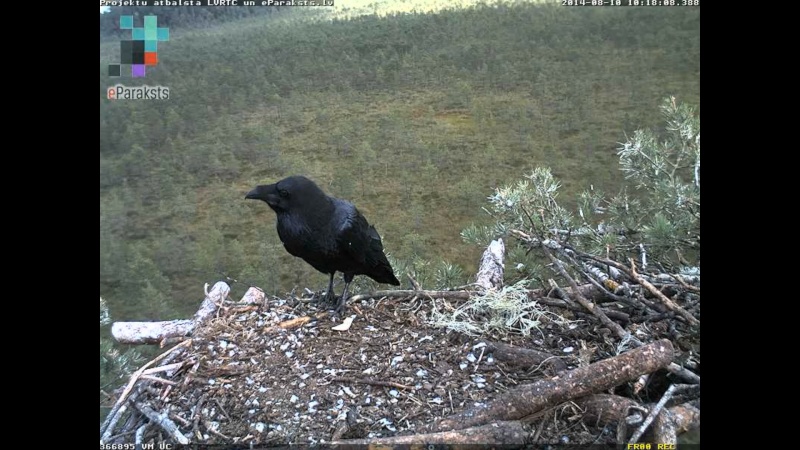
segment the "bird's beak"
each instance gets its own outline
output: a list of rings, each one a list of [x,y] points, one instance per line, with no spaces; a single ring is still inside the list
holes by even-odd
[[[260,196],[260,191],[259,186],[255,188],[246,194],[245,199],[262,199],[261,194]]]

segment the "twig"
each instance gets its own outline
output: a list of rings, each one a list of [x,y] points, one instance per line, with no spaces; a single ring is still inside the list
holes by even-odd
[[[187,347],[192,343],[192,338],[173,347],[155,358],[144,365],[133,374],[128,384],[120,396],[108,417],[101,427],[100,432],[101,436],[103,436],[107,429],[113,413],[120,408],[131,392],[136,382],[148,367],[165,358],[166,356],[180,348]]]
[[[203,423],[207,431],[211,432],[210,433],[229,441],[231,440],[231,438],[213,429],[209,421],[204,420]]]
[[[410,282],[414,288],[414,290],[418,291],[422,290],[419,284],[416,279],[412,276],[410,272],[406,272],[408,273],[406,274]]]
[[[556,292],[566,304],[568,308],[577,311],[582,311],[584,310],[582,306],[574,302],[566,292],[560,287],[557,284],[554,279],[548,279],[548,283],[551,290]]]
[[[566,271],[562,266],[562,263],[553,256],[546,246],[542,245],[542,249],[551,261],[559,274],[568,281],[578,302],[590,312],[600,319],[601,323],[612,330],[616,334],[619,339],[629,339],[639,346],[643,344],[636,338],[626,331],[618,324],[610,319],[608,317],[598,305],[591,303],[584,297],[580,293],[578,285],[575,281]]]
[[[200,436],[199,431],[199,424],[201,413],[202,407],[206,400],[207,394],[203,394],[199,400],[195,407],[192,415],[190,418],[192,421],[192,433],[196,436]]]
[[[641,277],[636,271],[635,261],[631,258],[630,260],[631,264],[631,275],[638,283],[646,288],[649,292],[655,296],[668,308],[687,320],[691,324],[697,326],[701,322],[688,312],[667,297],[657,289],[649,282]]]
[[[700,377],[693,372],[673,362],[665,368],[670,372],[693,384],[700,384]]]
[[[484,352],[486,348],[484,345],[482,348],[481,346],[481,353],[475,365],[475,367],[473,371],[473,373],[476,373],[479,367],[479,365],[484,355]]]
[[[296,328],[304,325],[314,320],[320,320],[329,315],[328,311],[319,312],[313,316],[304,316],[289,320],[284,321],[274,326],[265,327],[264,332],[267,333]]]
[[[364,299],[384,297],[411,297],[415,295],[424,295],[436,298],[463,299],[466,300],[470,298],[470,292],[466,291],[424,290],[417,291],[411,290],[389,290],[387,291],[380,291],[364,294],[358,294],[350,297],[349,301],[350,303]]]
[[[220,409],[220,410],[224,416],[225,416],[228,421],[231,421],[231,419],[225,409],[217,398],[214,398],[213,400]]]
[[[180,444],[185,445],[189,443],[189,439],[180,431],[175,423],[170,419],[166,413],[158,413],[149,406],[147,405],[141,405],[134,402],[134,406],[153,423],[159,426],[171,437]]]
[[[637,443],[655,417],[659,414],[671,397],[677,386],[673,384],[667,390],[656,405],[652,409],[638,429],[634,433],[629,442],[631,444]]]
[[[111,441],[111,434],[116,427],[117,423],[127,409],[127,403],[119,404],[119,401],[109,413],[101,428],[101,434],[100,441],[106,443]],[[130,398],[134,400],[138,397],[139,391],[132,393]]]
[[[182,423],[185,427],[190,427],[191,423],[185,419],[174,413],[170,413],[169,416],[173,419],[177,421]]]
[[[531,443],[531,444],[535,444],[538,440],[544,428],[546,421],[547,423],[546,417],[542,417],[542,419],[535,432],[535,433],[532,438]],[[547,410],[544,412],[548,412],[551,410]]]
[[[646,270],[647,264],[647,257],[646,250],[643,244],[641,242],[638,246],[638,248],[640,252],[641,260],[641,264],[643,269]]]
[[[136,430],[131,430],[133,431],[129,431],[123,432],[112,436],[107,440],[103,442],[114,442],[119,440],[120,438],[125,437],[136,434]]]
[[[163,384],[172,385],[170,386],[178,385],[178,383],[173,381],[150,375],[142,375],[139,379],[151,381]]]
[[[149,369],[143,371],[141,375],[152,375],[156,373],[176,370],[183,366],[184,362],[169,364]]]
[[[454,413],[454,408],[451,391],[448,388],[448,394],[451,407],[451,414]]]
[[[679,284],[685,289],[699,294],[700,292],[700,288],[695,286],[693,286],[685,282],[681,276],[676,274],[674,275],[670,274],[671,277],[678,281]]]
[[[378,386],[388,387],[392,387],[400,389],[413,390],[414,388],[413,386],[409,386],[389,381],[385,381],[366,379],[359,379],[344,377],[334,377],[330,381],[341,382],[357,383]]]
[[[146,431],[150,424],[146,423],[142,425],[135,431],[135,443],[139,449],[140,448],[144,442],[144,435]]]

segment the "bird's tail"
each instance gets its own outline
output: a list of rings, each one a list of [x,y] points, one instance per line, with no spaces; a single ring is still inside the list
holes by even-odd
[[[391,267],[387,260],[385,265],[381,264],[375,267],[372,273],[368,275],[377,282],[382,283],[390,284],[396,286],[400,285],[400,281],[395,276]]]

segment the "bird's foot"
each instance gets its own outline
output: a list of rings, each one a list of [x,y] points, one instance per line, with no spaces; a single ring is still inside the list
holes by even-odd
[[[326,292],[326,293],[318,295],[317,300],[318,303],[328,305],[335,305],[336,303],[337,296],[331,292]]]
[[[339,301],[336,305],[336,309],[334,312],[334,314],[340,317],[344,317],[344,313],[348,312],[347,311],[347,304],[346,304],[344,296],[340,296],[342,297],[339,297]]]

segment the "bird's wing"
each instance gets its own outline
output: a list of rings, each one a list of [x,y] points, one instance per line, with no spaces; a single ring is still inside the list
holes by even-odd
[[[347,255],[350,260],[360,265],[364,265],[368,254],[372,245],[372,231],[377,235],[371,228],[362,214],[356,209],[350,205],[352,209],[348,210],[345,218],[342,222],[336,237],[337,247],[342,254]]]

